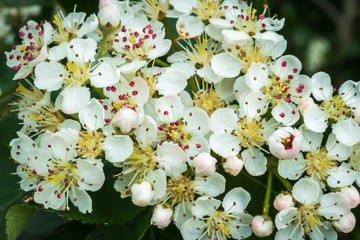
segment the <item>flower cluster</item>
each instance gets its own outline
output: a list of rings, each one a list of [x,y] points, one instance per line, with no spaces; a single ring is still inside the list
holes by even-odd
[[[114,190],[120,193],[121,198],[130,197],[134,205],[153,208],[151,223],[165,229],[172,222],[178,227],[184,239],[244,239],[254,234],[260,237],[270,236],[275,228],[269,212],[272,177],[277,177],[287,189],[274,197],[274,208],[279,211],[274,219],[276,228],[275,239],[337,239],[337,231],[348,233],[355,227],[355,217],[350,210],[360,204],[360,197],[356,185],[360,187],[360,85],[352,80],[345,81],[338,91],[333,88],[328,74],[320,71],[311,77],[301,74],[302,64],[296,56],[285,54],[287,42],[278,32],[283,26],[284,20],[268,16],[266,3],[260,13],[245,1],[231,0],[180,1],[170,0],[146,0],[135,3],[112,0],[100,0],[99,13],[88,16],[84,13],[75,11],[66,15],[60,11],[50,23],[30,21],[18,32],[21,42],[6,53],[8,66],[15,71],[14,80],[19,80],[18,89],[17,114],[23,125],[16,138],[11,141],[11,156],[18,163],[17,174],[21,178],[20,187],[25,191],[32,191],[34,201],[48,209],[67,210],[75,206],[81,213],[92,212],[92,200],[89,193],[100,189],[106,178],[114,177]],[[269,176],[263,211],[254,212],[255,218],[246,211],[252,195],[241,184],[225,193],[227,179],[233,178],[242,172],[253,178],[263,175]],[[115,176],[106,176],[103,169],[104,163],[117,169]],[[168,17],[176,20],[176,37],[168,22]],[[216,199],[224,193],[223,201]]]

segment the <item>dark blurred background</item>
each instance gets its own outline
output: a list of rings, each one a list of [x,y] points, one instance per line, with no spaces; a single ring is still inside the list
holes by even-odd
[[[324,71],[330,74],[334,87],[338,88],[343,82],[349,79],[360,81],[360,0],[274,0],[254,0],[254,4],[262,5],[264,1],[269,3],[271,15],[275,14],[280,18],[285,18],[285,27],[278,33],[283,34],[289,45],[285,53],[297,56],[303,64],[302,73],[310,76],[319,71]],[[4,51],[9,51],[12,44],[18,43],[19,39],[16,33],[29,18],[38,21],[45,20],[52,22],[52,17],[58,9],[62,9],[65,13],[73,11],[75,3],[77,11],[83,11],[89,13],[96,13],[98,9],[98,1],[94,0],[0,0],[0,114],[0,118],[9,111],[9,103],[13,98],[13,91],[16,85],[12,78],[14,74],[6,65]],[[343,240],[360,240],[360,232],[359,227],[352,234],[338,237]],[[88,229],[87,225],[80,226],[76,225],[76,229]],[[359,207],[354,214],[360,219]],[[8,156],[9,152],[1,152],[1,156]],[[1,169],[3,173],[9,170]],[[60,220],[52,220],[55,222]]]

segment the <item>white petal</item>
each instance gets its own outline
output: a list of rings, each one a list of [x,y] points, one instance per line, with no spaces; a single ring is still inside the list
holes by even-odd
[[[303,159],[302,154],[299,154],[298,158],[294,159],[283,159],[279,160],[278,167],[279,174],[283,177],[287,179],[294,180],[296,180],[300,178],[305,170],[306,166],[307,166],[307,162]]]
[[[336,231],[333,228],[332,224],[328,222],[324,222],[322,223],[317,225],[316,228],[317,228],[316,230],[311,232],[308,234],[311,239],[322,240],[337,240],[338,238]]]
[[[139,143],[142,145],[149,145],[156,140],[157,136],[157,130],[155,121],[150,117],[146,115],[145,115],[144,119],[139,127],[135,132],[135,134]]]
[[[285,228],[281,229],[277,231],[274,239],[277,240],[283,240],[287,239],[296,240],[303,240],[304,238],[301,227],[298,223],[297,225],[291,225]]]
[[[163,95],[168,95],[177,94],[184,90],[187,84],[187,78],[185,74],[181,72],[177,71],[170,71],[164,73],[160,75],[158,79],[157,78],[156,88],[162,96]]]
[[[197,74],[205,81],[209,83],[213,83],[215,84],[220,82],[223,78],[217,75],[213,70],[210,64],[208,63],[204,65],[204,67],[198,70],[197,69]]]
[[[79,182],[78,180],[79,187],[83,188],[83,189],[91,191],[95,191],[99,190],[102,186],[105,180],[105,176],[103,170],[103,164],[99,161],[95,162],[82,159],[76,162],[77,167],[76,172],[77,177],[81,180]]]
[[[291,80],[290,85],[291,92],[290,90],[290,92],[292,101],[297,104],[301,103],[303,101],[309,97],[312,91],[312,85],[311,80],[308,76],[304,75],[300,75],[295,79]]]
[[[189,219],[182,224],[180,230],[183,239],[190,240],[196,240],[200,238],[203,234],[206,228],[205,222],[197,219]]]
[[[215,197],[221,194],[225,191],[225,184],[226,180],[223,176],[218,173],[215,173],[210,176],[206,177],[204,177],[196,176],[194,181],[193,184],[195,192],[201,195],[207,195],[205,196]]]
[[[105,115],[103,106],[94,98],[90,100],[89,104],[79,111],[79,120],[85,129],[87,129],[91,131],[95,131],[102,128],[104,124]]]
[[[255,40],[255,45],[260,47],[261,51],[267,56],[271,56],[272,58],[273,59],[277,59],[279,57],[284,53],[286,49],[287,43],[283,36],[271,31],[266,31],[266,32],[255,34],[257,35],[253,36]]]
[[[245,75],[245,81],[247,85],[251,90],[255,91],[260,90],[265,86],[269,85],[269,79],[267,66],[265,64],[254,62],[254,64],[253,62]]]
[[[76,187],[69,191],[69,197],[74,206],[78,208],[80,212],[85,214],[87,212],[91,213],[92,211],[92,200],[88,193],[84,190]]]
[[[110,136],[106,138],[102,145],[102,147],[105,153],[105,159],[112,163],[121,162],[125,161],[128,157],[129,158],[133,151],[133,142],[129,136],[125,135],[113,135],[115,136]]]
[[[215,133],[218,132],[230,131],[230,132],[234,130],[238,127],[238,123],[239,119],[237,115],[232,108],[221,108],[212,113],[211,117],[210,118],[210,127],[211,131]]]
[[[243,31],[229,30],[223,30],[222,33],[225,41],[231,44],[242,44],[246,43],[250,40],[252,40],[250,36]]]
[[[347,106],[354,108],[358,108],[360,105],[360,96],[359,91],[360,91],[358,83],[351,80],[347,80],[347,81],[343,83],[340,87],[338,92],[341,97],[345,102]]]
[[[299,120],[300,116],[299,112],[295,105],[291,103],[279,102],[272,110],[272,115],[276,121],[286,126],[291,126],[297,122]]]
[[[16,161],[19,163],[27,163],[28,159],[28,153],[32,150],[34,150],[36,146],[34,142],[31,138],[24,134],[20,132],[17,132],[18,138],[12,140],[9,145],[12,147],[11,150],[11,157]]]
[[[206,196],[201,196],[199,197],[198,197],[193,205],[192,210],[193,215],[197,218],[199,218],[201,219],[207,216],[212,216],[214,213],[219,207],[221,205],[221,201],[213,198],[210,198]]]
[[[317,213],[323,216],[328,219],[333,220],[339,219],[341,217],[350,211],[350,208],[344,196],[340,193],[336,192],[337,193],[329,193],[322,196],[320,200],[320,206],[317,211]]]
[[[171,40],[167,39],[163,39],[158,41],[157,41],[155,45],[154,44],[155,48],[151,49],[148,53],[148,57],[149,59],[153,59],[164,56],[169,50],[171,46],[172,43]]]
[[[327,155],[334,159],[342,161],[340,160],[346,160],[350,157],[351,153],[351,147],[349,147],[338,142],[334,134],[330,134],[326,143]]]
[[[251,147],[251,149],[247,149],[241,152],[241,156],[243,159],[245,168],[248,173],[253,176],[258,176],[262,175],[266,172],[267,168],[267,159],[261,151],[261,150],[255,147]]]
[[[147,175],[146,174],[145,179],[151,183],[154,189],[154,194],[153,199],[156,200],[151,203],[151,205],[154,205],[156,203],[165,195],[166,191],[166,172],[160,169],[157,169],[153,171],[149,171]]]
[[[167,58],[167,62],[171,64],[173,63],[180,62],[185,62],[187,60],[186,53],[184,50],[181,50],[172,54]]]
[[[354,145],[360,141],[360,126],[351,120],[349,119],[344,119],[339,121],[333,125],[333,131],[332,131],[336,136],[337,140],[343,144],[350,147]]]
[[[119,81],[120,73],[118,69],[113,65],[109,63],[105,62],[101,62],[97,68],[93,70],[89,77],[90,79],[91,85],[97,88],[101,88],[113,85]]]
[[[195,107],[193,108],[187,109],[184,111],[184,115],[183,120],[185,124],[185,128],[187,132],[191,133],[192,136],[203,136],[207,134],[209,132],[210,128],[210,120],[207,114],[204,110],[200,108]]]
[[[282,57],[278,58],[272,68],[273,73],[281,79],[284,80],[290,79],[289,80],[297,78],[302,68],[302,65],[298,58],[292,55],[286,55]]]
[[[297,215],[297,208],[293,207],[289,207],[282,210],[276,215],[275,220],[275,224],[278,230],[279,229],[283,229],[287,227],[292,224]]]
[[[280,19],[272,18],[268,17],[263,20],[262,23],[266,25],[265,29],[268,31],[277,31],[283,28],[285,20],[284,18],[279,20]]]
[[[223,157],[226,158],[230,156],[233,156],[238,154],[240,150],[239,141],[238,137],[234,136],[229,133],[221,132],[216,133],[212,134],[209,140],[210,146],[213,151]]]
[[[314,74],[311,79],[312,83],[312,93],[314,97],[317,101],[322,101],[328,99],[330,99],[333,93],[333,86],[331,85],[331,81],[330,77],[327,73],[323,72],[319,72],[315,74]]]
[[[335,188],[348,186],[353,184],[355,181],[357,177],[357,172],[353,171],[349,165],[345,163],[344,163],[340,165],[341,166],[331,168],[327,173],[328,175],[327,182],[330,187]]]
[[[253,118],[258,119],[262,115],[266,113],[268,108],[269,103],[269,99],[268,96],[264,95],[262,91],[250,91],[244,98],[240,103],[240,108],[242,107],[244,110],[245,116],[251,119]]]
[[[39,64],[38,64],[35,69],[35,78],[34,83],[37,88],[41,89],[45,89],[49,91],[55,91],[61,88],[62,84],[63,86],[64,79],[68,74],[64,67],[59,63],[55,62],[43,62]]]
[[[63,59],[67,56],[68,42],[63,42],[58,45],[54,46],[49,49],[48,59],[52,61],[58,61]]]
[[[242,67],[241,64],[236,58],[229,54],[225,52],[213,56],[211,60],[211,66],[213,70],[218,76],[226,78],[230,78],[238,76]]]
[[[222,204],[223,209],[224,207],[225,212],[230,213],[236,214],[237,213],[242,213],[250,202],[251,198],[250,194],[244,189],[240,187],[236,187],[238,188],[234,188],[226,194],[224,198]]]
[[[208,141],[205,137],[201,136],[194,136],[196,137],[192,137],[187,144],[189,148],[185,150],[187,157],[186,161],[187,160],[190,165],[191,163],[191,159],[197,155],[203,152],[210,153],[210,145]]]
[[[148,102],[149,98],[149,87],[145,80],[143,78],[139,77],[135,77],[130,80],[129,85],[128,91],[131,98],[137,105],[142,105]]]
[[[88,88],[86,87],[78,86],[74,85],[68,87],[64,90],[63,90],[59,96],[61,96],[60,100],[61,104],[61,109],[64,113],[68,114],[72,114],[77,113],[84,107],[87,105],[90,99],[90,92]]]
[[[303,124],[299,129],[303,136],[303,142],[302,149],[300,149],[304,152],[308,152],[317,150],[321,145],[322,140],[323,138],[323,134],[321,133],[317,133],[307,129]]]
[[[173,0],[169,0],[170,4],[174,7],[174,9],[183,13],[191,13],[193,8],[194,7],[196,6],[196,2],[195,0],[181,1]]]
[[[179,17],[176,23],[176,28],[179,35],[183,38],[190,38],[195,37],[200,35],[204,32],[205,28],[205,26],[200,17],[193,16],[189,15],[185,16],[183,16]]]
[[[67,56],[68,61],[72,61],[82,63],[93,62],[95,59],[96,52],[97,46],[96,41],[90,38],[85,39],[75,38],[69,42]]]
[[[147,62],[143,60],[140,60],[136,59],[128,63],[127,63],[121,66],[120,68],[120,72],[123,73],[130,74],[137,71],[138,70],[147,64]]]
[[[308,205],[317,203],[323,193],[322,192],[320,185],[312,179],[310,178],[301,178],[300,180],[295,183],[292,190],[292,194],[295,200],[299,202],[304,205]]]
[[[313,103],[305,109],[304,113],[303,111],[304,122],[307,128],[315,132],[319,133],[323,133],[327,129],[328,123],[328,118],[326,114],[317,104]]]
[[[163,144],[158,146],[158,148],[156,152],[156,159],[160,167],[165,171],[168,176],[176,176],[186,171],[187,170],[187,166],[185,160],[185,154],[183,150],[177,145],[172,143],[164,142]]]
[[[158,98],[155,102],[155,108],[158,113],[158,120],[163,123],[168,123],[173,122],[179,119],[183,116],[183,113],[184,107],[179,96],[177,95],[170,95],[164,97]]]

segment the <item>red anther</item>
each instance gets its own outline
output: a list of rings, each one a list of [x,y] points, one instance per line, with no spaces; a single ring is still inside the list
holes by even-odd
[[[110,88],[112,92],[114,92],[118,89],[114,86],[110,86],[112,87]]]
[[[196,144],[196,148],[200,148],[201,146],[201,144]]]
[[[287,66],[287,62],[286,61],[282,61],[281,65],[282,67],[286,67]]]
[[[293,73],[297,73],[298,71],[298,69],[297,68],[293,68],[292,72],[293,70]]]
[[[164,130],[164,126],[162,125],[161,124],[158,128],[158,130],[163,131]]]
[[[264,24],[263,22],[261,25],[262,28],[265,28],[266,26],[265,22]]]
[[[40,186],[36,189],[40,192],[43,191],[43,187],[41,186]]]
[[[152,39],[154,39],[158,36],[155,34],[154,34],[152,35]]]
[[[32,174],[37,174],[37,170],[35,169],[33,169],[32,172]]]
[[[62,194],[60,193],[59,194],[58,192],[57,197],[59,200],[62,196]]]
[[[135,91],[132,91],[132,95],[134,96],[138,95],[138,91],[137,90],[133,90]]]
[[[192,160],[194,159],[194,156],[190,156],[189,159]]]
[[[259,19],[263,20],[264,18],[265,20],[265,15],[264,14],[260,14],[259,17]]]
[[[278,115],[282,118],[286,117],[285,116],[285,113],[283,112]]]
[[[134,81],[130,81],[129,85],[130,87],[134,87],[135,86],[135,82]]]
[[[163,115],[164,113],[164,116],[166,116],[170,113],[168,111],[164,111]]]
[[[123,42],[126,42],[127,40],[128,39],[124,36],[122,39]]]
[[[54,170],[50,169],[48,169],[48,173],[52,174],[53,172],[54,174]]]
[[[293,75],[289,75],[288,78],[290,80],[294,79],[293,78]]]

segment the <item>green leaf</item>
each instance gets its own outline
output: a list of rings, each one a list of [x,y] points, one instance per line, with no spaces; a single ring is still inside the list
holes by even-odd
[[[80,220],[86,223],[94,223],[98,224],[111,223],[121,223],[130,220],[140,213],[144,208],[136,207],[129,198],[123,199],[120,198],[120,193],[116,192],[113,186],[115,180],[110,176],[112,176],[120,171],[109,163],[105,163],[104,170],[106,178],[105,182],[102,188],[98,191],[93,193],[89,191],[89,195],[91,196],[93,205],[93,209],[92,213],[83,214],[79,212],[76,207],[70,207],[70,211],[63,211],[59,212],[59,215],[68,217],[69,219]]]
[[[6,0],[2,0],[1,5],[7,7],[21,7],[35,5],[40,5],[44,6],[45,5],[49,5],[54,4],[55,1],[53,0],[30,0],[22,1]]]
[[[8,239],[9,240],[15,240],[19,235],[29,220],[36,210],[34,208],[30,208],[24,205],[15,205],[10,208],[6,214],[6,232]]]

